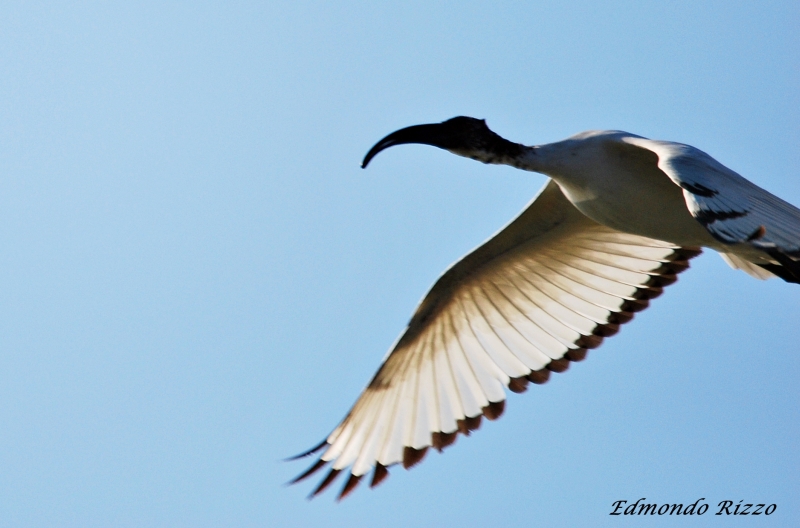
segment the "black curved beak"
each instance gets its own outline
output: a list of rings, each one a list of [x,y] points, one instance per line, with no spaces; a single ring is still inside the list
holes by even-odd
[[[373,157],[383,150],[396,145],[405,144],[425,144],[442,148],[447,148],[445,145],[447,137],[443,133],[445,128],[442,123],[431,124],[415,125],[398,130],[388,135],[375,144],[369,151],[362,162],[361,167],[365,169]]]

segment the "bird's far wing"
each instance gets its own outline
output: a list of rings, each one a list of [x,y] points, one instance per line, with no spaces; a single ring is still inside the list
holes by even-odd
[[[566,371],[570,361],[583,360],[587,350],[599,346],[603,338],[614,334],[667,285],[677,280],[675,275],[688,267],[688,260],[700,253],[698,248],[681,248],[656,240],[622,233],[596,223],[579,213],[551,180],[523,213],[498,234],[447,270],[420,304],[406,329],[344,420],[320,445],[300,457],[322,450],[321,458],[293,482],[300,481],[331,462],[331,470],[312,493],[312,497],[326,488],[339,473],[349,468],[349,477],[338,498],[346,496],[373,467],[372,487],[387,476],[387,467],[401,462],[406,469],[420,461],[430,446],[440,450],[454,442],[459,432],[465,435],[480,425],[482,415],[493,421],[504,411],[505,387],[521,393],[529,382],[544,383],[551,372]]]
[[[776,261],[773,265],[767,264],[763,267],[787,280],[792,279],[783,275],[798,273],[800,266],[797,262],[800,257],[800,210],[747,180],[700,150],[688,145],[635,137],[624,137],[622,141],[651,151],[657,155],[659,168],[682,189],[689,211],[708,231],[711,235],[724,244],[746,244],[763,251]],[[800,279],[799,274],[792,282]]]

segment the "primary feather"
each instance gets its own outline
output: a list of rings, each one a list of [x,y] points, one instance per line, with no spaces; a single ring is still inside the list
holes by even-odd
[[[506,388],[521,392],[529,382],[544,383],[551,372],[565,371],[571,359],[578,361],[642,309],[682,272],[700,251],[628,234],[599,225],[576,210],[554,182],[549,182],[527,209],[501,232],[449,269],[436,283],[413,315],[408,327],[344,420],[325,440],[320,458],[310,469],[317,470],[330,463],[329,478],[348,468],[351,476],[341,494],[349,493],[359,478],[374,468],[378,483],[388,467],[401,462],[405,468],[417,464],[428,447],[441,449],[452,443],[456,437],[478,427],[482,415],[494,420],[501,414]],[[320,492],[332,481],[326,478],[313,494]]]

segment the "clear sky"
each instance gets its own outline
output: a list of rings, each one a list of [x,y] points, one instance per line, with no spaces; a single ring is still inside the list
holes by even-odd
[[[546,181],[540,175],[480,164],[425,146],[399,147],[381,154],[365,172],[358,164],[371,144],[396,128],[463,115],[485,118],[494,130],[511,140],[532,144],[557,140],[583,130],[611,128],[694,145],[773,193],[800,206],[800,5],[796,0],[748,2],[539,1],[513,2],[314,2],[269,2],[3,3],[0,17],[0,527],[410,526],[630,526],[632,520],[608,515],[615,500],[688,503],[704,497],[712,510],[681,524],[726,526],[735,522],[712,515],[719,500],[778,504],[773,516],[747,519],[747,526],[800,526],[800,287],[775,280],[761,282],[733,270],[710,251],[618,335],[548,384],[509,398],[506,414],[441,455],[432,453],[412,471],[393,468],[391,477],[375,491],[363,487],[339,505],[330,492],[309,503],[310,484],[282,486],[307,465],[280,461],[321,441],[347,411],[438,274],[513,218]],[[678,526],[676,518],[655,518],[641,525]]]

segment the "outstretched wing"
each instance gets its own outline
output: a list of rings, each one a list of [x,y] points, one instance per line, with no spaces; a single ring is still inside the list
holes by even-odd
[[[338,498],[346,496],[373,467],[372,487],[388,475],[387,467],[401,462],[406,469],[419,462],[430,446],[440,450],[454,442],[459,432],[466,435],[480,425],[482,415],[493,421],[503,412],[506,388],[521,393],[529,382],[544,383],[551,372],[563,372],[570,362],[584,359],[587,349],[594,348],[642,309],[688,266],[688,260],[701,252],[696,248],[680,248],[664,242],[619,232],[594,222],[577,211],[551,180],[523,213],[498,234],[447,270],[420,304],[406,329],[344,420],[321,444],[300,457],[322,450],[321,458],[293,482],[301,481],[330,462],[332,468],[311,496],[323,491],[339,473],[349,468],[350,475]]]
[[[652,151],[659,157],[658,166],[671,179],[682,188],[689,211],[708,231],[713,237],[725,244],[747,244],[767,254],[775,262],[761,266],[793,283],[800,280],[800,215],[799,209],[754,184],[720,163],[707,154],[689,145],[634,137],[624,137],[624,142]]]

